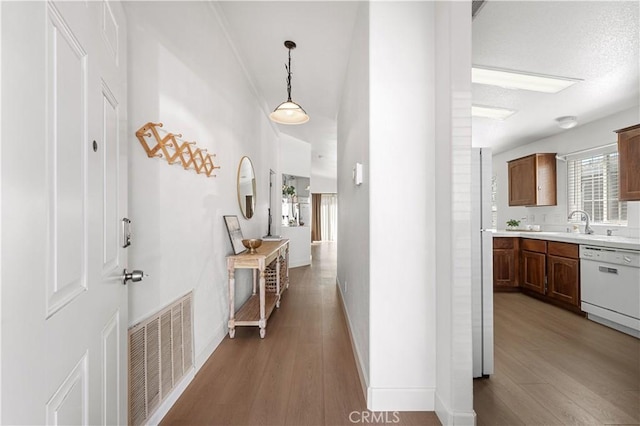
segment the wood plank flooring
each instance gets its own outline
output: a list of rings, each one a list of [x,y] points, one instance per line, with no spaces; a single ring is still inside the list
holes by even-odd
[[[373,421],[366,408],[345,321],[336,287],[336,243],[319,243],[312,246],[313,266],[290,269],[290,288],[283,295],[281,307],[275,310],[268,322],[266,338],[260,340],[258,327],[238,327],[234,339],[225,338],[163,420],[161,425],[326,425],[381,424],[380,416]],[[431,412],[404,412],[386,415],[391,425],[440,425],[436,415]]]
[[[494,297],[495,335],[495,374],[488,379],[475,379],[474,384],[474,407],[479,425],[640,425],[640,341],[634,338],[519,293],[496,293]]]

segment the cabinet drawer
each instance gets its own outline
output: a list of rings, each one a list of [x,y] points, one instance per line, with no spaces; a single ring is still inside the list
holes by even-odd
[[[542,240],[526,239],[522,239],[521,249],[524,250],[542,253],[546,253],[547,249],[547,241]]]
[[[548,254],[558,256],[569,258],[578,259],[579,257],[579,245],[575,244],[549,241],[548,244]]]
[[[513,249],[514,247],[514,239],[516,238],[510,237],[495,237],[497,238],[493,238],[493,248],[496,249]]]

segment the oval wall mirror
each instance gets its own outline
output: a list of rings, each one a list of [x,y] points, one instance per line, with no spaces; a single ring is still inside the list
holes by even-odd
[[[239,206],[244,218],[249,219],[253,217],[256,203],[256,185],[254,169],[251,160],[245,155],[240,161],[238,169],[237,182],[237,190]]]

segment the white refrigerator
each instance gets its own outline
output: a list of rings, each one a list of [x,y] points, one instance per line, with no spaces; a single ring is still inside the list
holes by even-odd
[[[471,199],[472,205],[471,211],[472,247],[471,253],[472,291],[472,334],[473,356],[473,378],[485,377],[494,373],[493,294],[493,243],[491,198],[492,188],[492,159],[491,150],[484,148],[472,148],[472,177]]]

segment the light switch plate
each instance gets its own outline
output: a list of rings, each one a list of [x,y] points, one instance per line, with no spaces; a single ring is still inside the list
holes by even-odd
[[[354,184],[358,186],[362,184],[363,180],[362,173],[362,164],[357,162],[353,170],[353,176]]]

